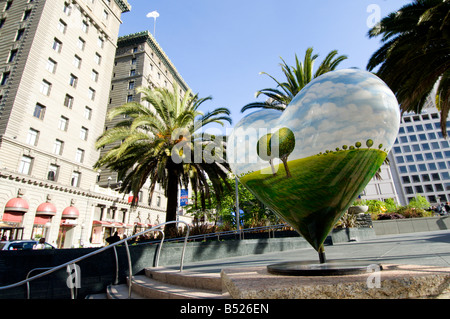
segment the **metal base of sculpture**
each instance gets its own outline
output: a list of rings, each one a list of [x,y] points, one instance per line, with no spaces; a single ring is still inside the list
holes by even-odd
[[[383,270],[381,264],[377,264],[366,262],[350,260],[337,260],[333,261],[327,261],[323,263],[318,263],[314,261],[296,261],[279,263],[267,266],[268,273],[279,275],[298,276],[333,276],[348,275],[368,273],[375,267],[379,270]]]

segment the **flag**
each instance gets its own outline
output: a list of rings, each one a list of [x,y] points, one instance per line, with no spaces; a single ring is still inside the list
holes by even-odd
[[[149,12],[146,16],[148,18],[153,18],[157,19],[155,18],[159,17],[159,13],[156,11],[151,11],[153,12]]]

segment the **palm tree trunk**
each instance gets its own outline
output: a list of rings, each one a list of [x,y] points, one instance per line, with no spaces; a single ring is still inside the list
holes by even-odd
[[[168,171],[167,201],[166,216],[166,222],[173,221],[177,220],[177,214],[178,192],[178,177],[175,170],[169,166]],[[169,237],[171,236],[175,236],[177,231],[177,224],[173,223],[175,224],[170,224],[165,226],[165,235]]]

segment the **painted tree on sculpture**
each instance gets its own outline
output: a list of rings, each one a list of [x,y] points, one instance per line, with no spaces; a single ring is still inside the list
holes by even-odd
[[[287,177],[290,178],[291,174],[287,162],[288,156],[291,154],[295,147],[295,137],[293,132],[288,128],[285,127],[280,129],[275,133],[274,133],[270,139],[270,145],[271,154],[276,157],[280,158],[284,165]]]

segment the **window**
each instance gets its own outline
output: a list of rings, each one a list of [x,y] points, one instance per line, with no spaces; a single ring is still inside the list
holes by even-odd
[[[137,63],[137,59],[136,58],[132,58],[131,63],[132,65],[136,65]]]
[[[431,177],[433,181],[440,180],[440,177],[438,173],[434,173],[430,175],[432,176]]]
[[[98,47],[103,48],[104,46],[104,39],[102,37],[98,37],[97,42]]]
[[[418,175],[412,175],[411,178],[412,176],[412,180],[415,184],[416,183],[420,182],[420,179]]]
[[[83,32],[87,33],[88,31],[89,26],[87,21],[83,21],[81,27],[81,28],[83,31]]]
[[[33,114],[33,116],[41,120],[43,120],[45,113],[45,111],[46,107],[42,105],[38,104],[36,104]]]
[[[424,175],[420,175],[422,176],[422,180],[425,182],[427,182],[431,181],[430,176],[427,174],[422,174]]]
[[[71,7],[69,3],[67,2],[64,3],[63,12],[68,16],[70,16],[71,12]]]
[[[74,171],[73,173],[72,171],[71,182],[71,186],[76,187],[78,187],[80,182],[81,174],[82,173],[78,172]]]
[[[84,117],[89,120],[91,119],[92,113],[92,109],[86,106],[84,112]]]
[[[2,18],[4,19],[0,19],[0,30],[2,28],[6,20],[6,18]]]
[[[105,10],[103,12],[103,20],[107,21],[109,17],[109,13]]]
[[[130,81],[128,85],[128,89],[130,90],[134,89],[135,85],[135,82],[134,81]]]
[[[54,39],[53,44],[52,46],[53,50],[59,53],[61,52],[62,46],[62,42],[55,38]]]
[[[82,163],[84,159],[84,153],[85,151],[79,148],[78,148],[76,152],[75,159],[76,162]]]
[[[75,88],[76,88],[78,79],[75,75],[71,74],[70,77],[69,81],[69,85]]]
[[[428,192],[433,192],[434,191],[432,185],[428,184],[426,185],[425,186],[425,191]]]
[[[11,50],[8,58],[8,63],[10,63],[14,61],[17,55],[18,51],[17,49],[13,49],[15,50]]]
[[[413,193],[413,188],[411,186],[407,186],[406,188],[405,186],[405,190],[407,194],[413,194],[414,192]]]
[[[80,69],[81,65],[81,63],[82,59],[79,56],[75,55],[73,60],[73,64],[76,68]]]
[[[20,29],[19,31],[18,29],[16,36],[15,41],[20,41],[23,37],[25,30],[26,29]]]
[[[82,127],[80,131],[80,137],[81,139],[86,141],[88,137],[88,129],[86,127]]]
[[[19,173],[26,174],[28,174],[27,175],[31,173],[31,169],[33,158],[28,156],[22,156],[19,166]]]
[[[2,74],[2,78],[0,84],[1,85],[6,85],[8,82],[10,76],[10,72],[5,72]]]
[[[32,128],[30,128],[27,134],[27,138],[26,143],[33,146],[36,146],[37,144],[39,133],[40,132]]]
[[[60,155],[62,155],[64,143],[63,141],[56,139],[53,146],[53,154]]]
[[[97,53],[96,52],[94,59],[95,63],[99,65],[101,64],[101,55]]]
[[[56,181],[58,176],[59,166],[58,166],[54,164],[50,164],[47,175],[47,180],[54,181]]]
[[[95,95],[96,91],[94,89],[90,88],[89,87],[88,95],[91,100],[94,100],[95,99]]]
[[[67,28],[67,24],[62,20],[59,20],[57,27],[57,28],[61,33],[65,34]]]
[[[52,84],[45,80],[44,79],[41,83],[40,90],[41,93],[47,96],[50,94],[51,85]]]
[[[436,170],[437,168],[435,163],[428,163],[429,170]]]
[[[93,69],[92,70],[91,75],[91,79],[95,82],[99,81],[98,80],[98,77],[99,75],[97,71]]]
[[[127,102],[132,102],[133,100],[133,95],[128,95],[127,98]]]
[[[159,208],[161,205],[161,196],[157,196],[156,206],[157,205]]]
[[[46,69],[50,72],[55,74],[56,68],[57,63],[53,60],[50,57],[47,61]]]
[[[436,152],[434,153],[435,159],[443,159],[443,155],[442,152]]]
[[[136,71],[137,70],[133,69],[131,70],[130,71],[130,76],[135,76],[136,75]]]
[[[69,122],[69,119],[63,116],[61,116],[58,122],[58,128],[63,131],[67,131]]]
[[[85,41],[81,38],[79,38],[77,42],[77,45],[79,49],[83,51],[85,47]]]
[[[74,97],[73,99],[73,97],[67,94],[66,94],[64,102],[64,106],[68,107],[70,110],[73,106]]]

